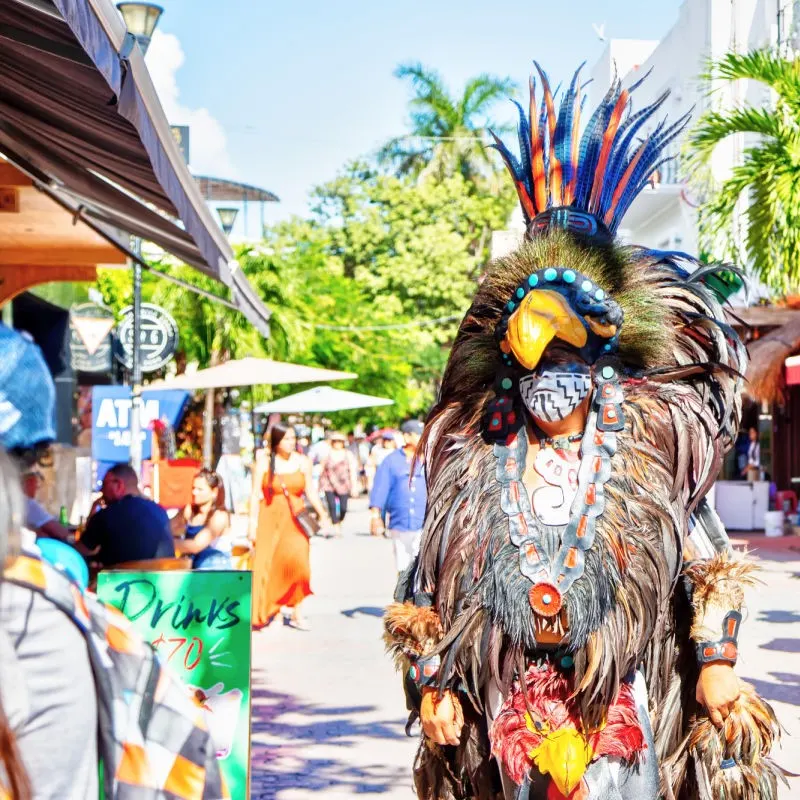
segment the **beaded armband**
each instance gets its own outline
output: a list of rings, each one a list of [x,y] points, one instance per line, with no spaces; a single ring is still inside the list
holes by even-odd
[[[738,635],[742,614],[737,611],[728,611],[723,620],[722,630],[723,636],[719,641],[705,641],[696,643],[698,661],[701,665],[713,662],[720,661],[735,665],[738,655]]]
[[[422,657],[411,663],[408,672],[410,678],[419,688],[432,686],[436,683],[439,671],[441,660],[439,655],[430,655],[432,656]]]

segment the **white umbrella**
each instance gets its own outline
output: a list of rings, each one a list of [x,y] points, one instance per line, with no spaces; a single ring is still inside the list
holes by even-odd
[[[329,386],[319,386],[257,406],[255,410],[258,413],[332,413],[338,411],[370,407],[392,405],[393,401],[389,399],[336,389]]]
[[[350,379],[357,378],[356,374],[336,371],[296,364],[275,361],[263,358],[248,357],[242,359],[229,361],[214,367],[203,369],[190,374],[182,374],[171,379],[157,382],[148,386],[148,390],[167,389],[208,389],[264,385],[301,383]]]

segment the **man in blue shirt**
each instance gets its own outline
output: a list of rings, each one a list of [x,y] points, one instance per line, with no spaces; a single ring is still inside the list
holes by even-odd
[[[385,532],[384,517],[388,519],[388,537],[393,539],[397,571],[402,572],[412,563],[419,549],[426,507],[427,491],[424,472],[421,463],[417,462],[412,475],[411,470],[424,425],[415,419],[401,425],[405,448],[393,452],[385,458],[378,468],[370,497],[371,519],[371,533],[378,535]]]
[[[86,529],[79,542],[83,554],[91,556],[107,569],[123,562],[155,559],[175,556],[174,544],[168,516],[158,504],[140,495],[136,472],[128,464],[116,464],[105,474],[102,489],[104,506],[90,516]]]

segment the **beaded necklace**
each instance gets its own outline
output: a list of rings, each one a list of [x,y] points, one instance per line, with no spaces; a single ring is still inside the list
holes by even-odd
[[[520,552],[520,571],[530,581],[529,600],[532,609],[541,616],[551,618],[559,614],[563,606],[564,595],[584,571],[585,555],[594,542],[597,518],[603,513],[605,506],[604,487],[611,475],[611,460],[617,449],[616,433],[624,428],[623,397],[616,370],[607,364],[596,371],[596,389],[582,439],[578,477],[578,490],[570,510],[570,519],[561,537],[560,546],[552,559],[545,549],[527,490],[522,480],[526,466],[528,442],[525,426],[521,426],[502,443],[494,444],[494,453],[497,460],[497,479],[501,486],[501,506],[508,518],[510,539]]]

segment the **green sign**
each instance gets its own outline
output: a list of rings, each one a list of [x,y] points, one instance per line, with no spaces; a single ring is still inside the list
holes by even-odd
[[[140,572],[107,571],[98,574],[98,597],[124,613],[143,637],[153,644],[162,659],[191,689],[204,709],[223,775],[232,798],[243,799],[249,797],[251,634],[251,573],[242,571],[202,571]]]

